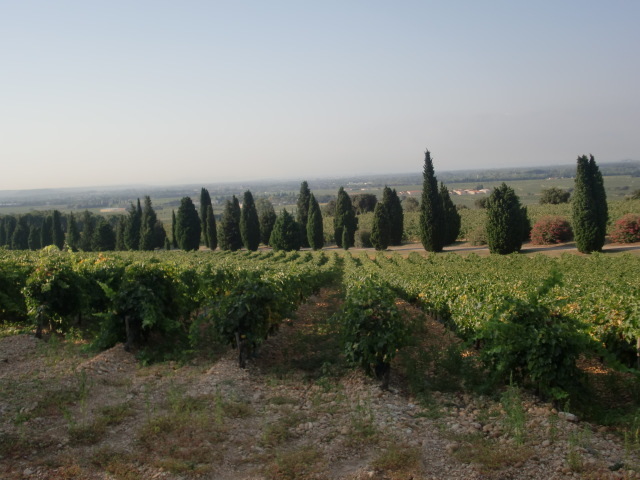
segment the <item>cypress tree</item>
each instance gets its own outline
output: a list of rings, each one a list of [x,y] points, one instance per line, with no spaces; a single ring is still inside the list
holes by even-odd
[[[2,217],[1,219],[0,217],[0,247],[7,245],[6,236],[6,229],[5,225],[6,217]]]
[[[126,247],[124,239],[126,226],[127,221],[125,216],[121,215],[119,217],[116,229],[116,239],[115,250],[122,251],[126,250]]]
[[[279,251],[277,250],[291,251],[300,249],[300,230],[299,226],[292,216],[288,212],[284,208],[277,218],[270,239],[270,244],[274,250]]]
[[[42,248],[46,247],[53,244],[52,235],[53,226],[52,219],[52,215],[48,215],[44,218],[41,233],[41,244]],[[10,237],[9,235],[7,238],[7,243],[9,243]],[[9,234],[9,227],[7,230]]]
[[[58,210],[54,210],[52,216],[52,240],[53,244],[57,246],[61,251],[64,247],[65,238],[64,231],[62,225],[61,215]]]
[[[342,238],[341,242],[342,244],[342,248],[347,251],[350,247],[349,236],[349,229],[346,225],[342,230]]]
[[[258,215],[252,194],[248,189],[244,194],[243,199],[243,203],[240,222],[240,231],[243,244],[246,249],[250,251],[254,251],[257,250],[260,242],[260,228]]]
[[[157,248],[161,249],[165,247],[166,236],[167,237],[163,222],[158,219],[155,223],[153,233],[154,249]]]
[[[396,190],[385,186],[383,193],[383,197],[382,201],[385,205],[386,211],[389,221],[389,245],[401,245],[404,231],[404,211]]]
[[[70,213],[68,220],[67,227],[66,242],[68,247],[73,251],[77,251],[80,241],[80,235],[77,223],[73,214],[74,213]]]
[[[520,251],[522,245],[524,225],[523,211],[519,199],[512,188],[503,183],[501,186],[493,190],[487,201],[487,242],[490,253],[507,254]]]
[[[144,196],[144,207],[141,214],[141,221],[139,241],[139,249],[147,251],[154,250],[157,246],[163,246],[164,240],[163,238],[161,243],[158,245],[157,241],[155,227],[156,229],[157,216],[152,206],[151,200],[149,196]]]
[[[12,249],[17,250],[27,250],[29,247],[29,227],[25,217],[21,217],[17,222],[17,224],[13,232],[11,245]]]
[[[271,202],[265,198],[258,198],[257,203],[258,217],[259,215],[260,230],[261,242],[265,245],[269,245],[270,238],[277,216]]]
[[[581,253],[590,253],[596,251],[601,251],[604,244],[606,233],[606,226],[608,219],[608,209],[602,176],[593,156],[589,159],[584,155],[578,158],[574,190],[572,196],[572,225],[577,248]]]
[[[92,251],[97,251],[97,252],[114,250],[116,242],[116,236],[112,226],[104,218],[100,217],[97,221],[93,232],[92,247]]]
[[[172,247],[174,248],[178,248],[178,246],[176,234],[176,217],[175,212],[176,211],[172,210],[172,225],[171,229],[172,233]]]
[[[225,250],[236,251],[242,247],[242,240],[241,238],[239,222],[236,215],[236,208],[233,200],[227,200],[218,229],[218,244],[221,250]]]
[[[211,250],[216,250],[218,242],[216,222],[215,217],[213,213],[213,209],[212,205],[208,205],[206,213],[206,223],[208,231],[207,233],[208,245]]]
[[[201,228],[198,213],[190,197],[183,197],[176,216],[176,235],[179,248],[188,251],[199,249],[201,233],[200,228]]]
[[[444,244],[447,245],[453,244],[457,240],[461,226],[461,218],[455,205],[451,199],[448,189],[441,181],[439,192],[443,205],[445,233],[444,238]]]
[[[296,220],[298,224],[302,229],[301,242],[302,247],[309,247],[309,245],[306,233],[306,228],[308,221],[310,202],[310,197],[311,193],[307,181],[303,181],[301,184],[299,193],[296,204],[297,208],[296,215]]]
[[[207,208],[212,206],[210,195],[207,189],[203,187],[200,194],[200,204],[199,213],[201,224],[202,236],[202,240],[205,246],[211,248],[211,240],[209,236],[209,230],[207,222],[208,220],[207,212]],[[217,239],[215,241],[217,244]]]
[[[126,248],[129,250],[139,250],[140,246],[140,235],[142,219],[142,211],[139,198],[138,198],[136,207],[132,202],[128,211],[128,215],[124,238]]]
[[[93,242],[95,230],[96,221],[92,214],[88,210],[84,210],[82,217],[82,231],[80,235],[79,248],[84,251],[88,252],[93,250]]]
[[[308,218],[306,226],[306,233],[308,245],[314,250],[318,250],[323,248],[324,244],[323,219],[319,205],[313,194],[310,194],[309,209],[307,217]]]
[[[37,250],[41,248],[41,244],[40,243],[41,239],[41,235],[40,228],[34,225],[31,225],[29,230],[28,245],[29,250]]]
[[[340,186],[336,202],[336,213],[334,219],[334,235],[336,243],[338,247],[348,248],[354,246],[355,234],[358,224],[358,220],[355,215],[351,200],[349,196],[345,191],[343,187]],[[346,246],[344,241],[346,238]],[[345,236],[345,231],[347,232]]]
[[[445,223],[442,201],[439,193],[437,180],[435,175],[430,153],[427,149],[425,153],[425,157],[423,173],[423,188],[422,192],[420,224],[421,240],[426,251],[438,252],[442,251],[444,246]]]
[[[387,207],[384,202],[378,202],[374,210],[374,216],[371,234],[371,242],[376,250],[386,250],[390,243],[391,223],[388,213]]]

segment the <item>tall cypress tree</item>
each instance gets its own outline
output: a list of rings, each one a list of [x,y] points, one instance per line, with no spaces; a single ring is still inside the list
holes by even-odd
[[[68,220],[67,227],[66,242],[69,248],[73,251],[77,251],[80,241],[80,235],[77,223],[73,214],[74,213],[70,213]]]
[[[507,254],[520,251],[522,245],[524,225],[523,210],[521,205],[519,199],[512,188],[503,183],[500,187],[494,189],[487,201],[487,242],[490,253]]]
[[[126,248],[124,238],[127,221],[125,216],[120,215],[118,221],[116,229],[116,240],[115,249],[119,251],[123,251],[127,249]]]
[[[232,200],[227,200],[218,229],[218,245],[221,250],[227,250],[234,251],[240,249],[242,245],[239,222],[236,215],[236,208],[233,200],[235,195]]]
[[[100,251],[110,251],[115,250],[116,236],[112,226],[106,219],[100,217],[97,221],[93,232],[92,247],[92,251],[102,252]]]
[[[444,244],[447,245],[453,244],[457,240],[461,226],[461,218],[454,203],[451,199],[448,189],[445,184],[441,182],[439,192],[443,205],[445,233],[444,238]]]
[[[254,251],[257,250],[260,242],[260,226],[257,212],[253,197],[250,191],[248,190],[244,193],[243,200],[243,204],[241,213],[240,226],[241,237],[245,248],[250,251]]]
[[[186,196],[181,199],[181,203],[176,216],[176,235],[179,248],[188,251],[197,250],[199,249],[201,233],[200,229],[201,227],[198,213],[190,197]]]
[[[202,240],[205,246],[211,248],[210,242],[208,225],[207,208],[212,206],[210,195],[207,189],[203,187],[200,194],[200,207],[199,212],[201,224],[202,236]],[[217,244],[217,239],[215,241]]]
[[[6,232],[5,221],[6,217],[0,217],[0,247],[7,245],[6,236]]]
[[[82,231],[80,235],[79,246],[80,249],[86,252],[93,251],[93,241],[95,229],[96,220],[89,210],[85,210],[81,218],[82,227]]]
[[[15,228],[13,232],[11,244],[12,249],[17,250],[25,250],[29,248],[29,228],[26,217],[20,217]]]
[[[301,184],[299,193],[296,204],[297,208],[296,215],[296,220],[302,229],[301,242],[302,247],[309,247],[309,245],[306,233],[306,228],[308,221],[310,202],[310,197],[311,193],[307,181],[303,181]]]
[[[601,251],[605,241],[606,231],[606,226],[608,219],[608,209],[602,176],[592,154],[589,159],[584,155],[578,158],[574,190],[572,196],[572,225],[577,248],[581,253],[590,253],[596,251]]]
[[[308,218],[306,226],[306,233],[308,245],[314,250],[318,250],[323,248],[324,244],[323,219],[319,205],[313,194],[310,195]]]
[[[172,225],[171,229],[172,233],[172,247],[174,248],[178,248],[178,246],[176,234],[176,217],[175,212],[176,211],[172,210]]]
[[[336,243],[338,247],[348,248],[354,246],[355,234],[358,223],[352,204],[350,197],[346,192],[343,187],[340,186],[336,202],[336,213],[334,219],[334,235]],[[344,241],[346,238],[346,246]]]
[[[41,245],[43,248],[53,244],[52,235],[53,228],[52,217],[51,215],[47,215],[44,219],[41,231]],[[10,235],[7,238],[7,243],[10,243]],[[7,232],[8,236],[11,230],[7,227]]]
[[[274,208],[271,202],[265,198],[258,198],[256,204],[259,218],[261,242],[265,245],[269,245],[270,238],[277,216]]]
[[[153,231],[154,248],[165,248],[166,240],[167,237],[166,232],[164,225],[162,221],[158,219],[155,223]]]
[[[41,241],[41,235],[40,228],[34,225],[31,225],[29,230],[28,245],[29,250],[37,250],[41,248],[40,239]]]
[[[54,210],[52,216],[52,240],[53,244],[57,246],[61,251],[64,247],[65,238],[64,231],[62,225],[61,215],[58,210]]]
[[[385,205],[386,211],[389,221],[389,245],[401,245],[404,231],[404,211],[396,190],[385,186],[383,193],[383,197],[382,201]]]
[[[142,210],[139,197],[137,200],[137,206],[132,203],[128,211],[127,225],[125,231],[125,237],[124,235],[125,244],[128,250],[139,250],[140,246],[140,235],[142,219]]]
[[[213,209],[212,205],[208,205],[206,215],[207,218],[206,223],[208,231],[207,236],[208,241],[208,245],[211,250],[216,250],[218,243],[217,230],[216,221],[213,213]]]
[[[139,249],[147,251],[153,250],[157,247],[163,245],[164,239],[160,245],[157,244],[156,233],[155,229],[157,220],[157,216],[152,206],[151,200],[149,196],[144,196],[144,207],[142,211],[141,218]]]
[[[284,208],[276,220],[270,239],[270,244],[274,250],[279,251],[277,250],[291,251],[300,249],[300,230],[299,226],[292,216],[288,212]]]
[[[390,243],[391,223],[385,202],[378,202],[374,210],[374,216],[371,234],[371,242],[376,250],[386,250]]]
[[[434,170],[430,153],[427,149],[425,153],[425,157],[423,173],[423,184],[420,223],[421,241],[426,251],[439,252],[443,250],[444,244],[445,223],[442,201],[439,194],[438,185]]]

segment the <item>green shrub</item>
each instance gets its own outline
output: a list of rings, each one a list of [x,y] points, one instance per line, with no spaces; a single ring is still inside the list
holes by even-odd
[[[356,233],[355,240],[355,247],[360,248],[372,248],[373,246],[371,240],[371,231],[359,229]]]
[[[368,374],[375,373],[382,382],[382,387],[387,389],[389,379],[390,363],[399,349],[406,345],[409,337],[409,330],[401,317],[395,302],[395,295],[389,286],[370,277],[352,281],[342,311],[344,342],[346,356],[350,361],[361,365]]]
[[[554,272],[537,291],[532,293],[527,300],[506,297],[502,305],[498,307],[495,314],[477,333],[474,341],[481,346],[480,357],[482,361],[489,369],[496,380],[503,382],[513,381],[534,388],[541,394],[558,399],[562,398],[570,390],[578,384],[580,377],[576,362],[579,356],[585,352],[590,344],[583,325],[575,319],[561,314],[553,309],[546,298],[553,287],[561,282],[558,274]]]

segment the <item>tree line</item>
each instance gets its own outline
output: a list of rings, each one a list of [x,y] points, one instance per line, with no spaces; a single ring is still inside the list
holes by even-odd
[[[211,198],[206,188],[201,188],[199,212],[189,196],[182,197],[177,213],[173,210],[170,237],[155,213],[149,195],[129,206],[126,215],[104,217],[85,211],[77,220],[73,213],[64,216],[58,211],[1,217],[0,222],[0,246],[13,249],[38,249],[51,245],[76,251],[146,250],[179,248],[186,251],[197,250],[202,245],[211,249],[256,251],[261,243],[277,250],[322,249],[327,241],[334,241],[337,246],[346,249],[353,247],[358,226],[358,214],[373,211],[373,221],[368,241],[374,249],[381,250],[403,243],[404,211],[396,190],[385,186],[380,202],[373,194],[358,194],[350,197],[343,187],[339,188],[336,201],[325,206],[324,214],[333,217],[334,236],[330,239],[325,238],[322,209],[307,183],[303,180],[297,197],[295,217],[284,208],[278,216],[271,202],[263,197],[255,201],[250,190],[245,191],[241,203],[236,194],[226,200],[219,223],[214,215]],[[608,214],[602,175],[592,155],[589,159],[583,155],[578,160],[572,199],[573,222],[578,250],[585,253],[602,250]],[[426,251],[439,252],[447,245],[454,243],[460,233],[461,219],[445,185],[437,182],[430,151],[425,152],[421,202],[410,207],[420,210],[420,239]],[[487,209],[487,244],[491,252],[503,254],[519,251],[532,230],[526,210],[512,188],[504,183],[490,194],[483,206]],[[568,201],[569,193],[551,189],[543,196],[544,203],[559,203]]]

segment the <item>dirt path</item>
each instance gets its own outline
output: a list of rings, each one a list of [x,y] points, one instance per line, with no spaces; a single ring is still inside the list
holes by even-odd
[[[391,391],[382,392],[374,381],[344,365],[331,316],[340,306],[339,291],[326,288],[300,307],[295,318],[285,323],[278,334],[268,340],[246,370],[237,368],[234,352],[226,349],[184,365],[171,362],[141,367],[120,345],[94,356],[87,355],[75,344],[44,343],[26,335],[0,339],[0,479],[179,479],[196,478],[226,480],[257,479],[487,479],[640,478],[633,470],[640,467],[638,453],[608,431],[554,411],[551,406],[514,391],[512,404],[466,394],[433,392],[423,404],[407,393],[406,379],[393,373]],[[455,340],[436,322],[425,319],[432,358],[446,361],[446,348]],[[421,312],[402,302],[398,304],[406,316],[422,316]]]

